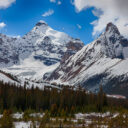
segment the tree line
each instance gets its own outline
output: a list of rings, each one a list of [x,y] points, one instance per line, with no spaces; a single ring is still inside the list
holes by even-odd
[[[103,91],[102,87],[101,86],[100,90],[98,94],[89,93],[85,90],[79,86],[77,89],[72,88],[74,87],[66,86],[62,87],[62,89],[58,89],[52,88],[53,89],[44,88],[44,90],[40,90],[39,88],[34,88],[34,86],[33,85],[31,89],[27,89],[25,85],[23,86],[18,86],[7,83],[0,82],[0,107],[1,113],[6,109],[14,111],[25,111],[29,109],[36,111],[49,111],[52,117],[53,116],[73,116],[74,113],[81,112],[103,112],[113,108],[128,108],[128,101],[126,100],[116,100],[111,98],[107,98],[106,94]]]

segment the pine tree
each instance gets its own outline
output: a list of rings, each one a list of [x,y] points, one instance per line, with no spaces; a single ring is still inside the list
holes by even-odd
[[[58,111],[57,106],[56,104],[52,104],[50,112],[51,114],[51,116],[56,116]]]
[[[99,112],[101,112],[103,107],[103,95],[104,95],[102,86],[100,86],[100,88],[99,92],[97,96],[97,108]]]

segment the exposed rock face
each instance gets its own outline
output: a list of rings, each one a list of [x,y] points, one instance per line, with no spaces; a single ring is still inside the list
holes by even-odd
[[[117,92],[117,87],[118,85],[118,89],[125,86],[121,86],[128,82],[128,65],[127,67],[128,61],[128,40],[121,36],[119,31],[117,27],[111,23],[110,22],[107,26],[105,31],[98,39],[84,47],[74,55],[72,56],[67,60],[60,65],[47,79],[48,81],[62,83],[72,85],[81,85],[87,89],[97,93],[98,90],[100,85],[103,85],[104,90],[108,93],[108,92],[123,93],[124,91]],[[124,89],[121,90],[125,90],[125,87]]]
[[[14,38],[8,37],[5,35],[0,34],[0,67],[7,71],[16,75],[23,76],[29,78],[35,79],[37,77],[38,79],[42,78],[45,73],[50,72],[57,68],[57,67],[60,63],[60,62],[63,57],[67,59],[70,56],[74,54],[84,46],[82,42],[80,40],[74,39],[62,32],[56,31],[49,27],[48,24],[43,21],[39,21],[36,25],[31,31],[22,37],[20,38]]]
[[[18,58],[18,51],[16,49],[15,45],[13,45],[13,42],[17,39],[15,38],[5,36],[7,35],[0,34],[0,67],[3,67],[8,64],[10,65],[13,64],[18,63],[19,59]]]

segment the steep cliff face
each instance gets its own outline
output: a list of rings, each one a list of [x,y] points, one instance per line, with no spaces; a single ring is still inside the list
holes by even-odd
[[[8,65],[8,66],[12,64],[18,63],[18,52],[14,50],[16,50],[16,48],[13,44],[13,42],[17,39],[15,38],[5,36],[7,35],[1,34],[0,35],[0,67],[4,67],[4,66]]]
[[[4,35],[0,35],[0,41],[1,45],[0,50],[1,50],[0,55],[0,67],[4,70],[8,72],[12,73],[16,75],[34,79],[36,78],[38,79],[42,78],[45,73],[50,72],[57,68],[57,67],[60,63],[61,59],[63,58],[67,59],[70,56],[74,54],[83,47],[83,43],[80,40],[71,38],[71,37],[66,34],[62,32],[56,31],[49,27],[48,24],[43,21],[39,21],[36,25],[31,31],[22,37],[20,38],[14,38],[8,37]]]
[[[104,90],[107,92],[112,92],[109,90],[116,90],[117,84],[119,87],[117,88],[119,88],[127,82],[128,82],[128,65],[127,67],[128,61],[128,40],[123,37],[118,30],[118,29],[114,24],[110,23],[107,26],[105,31],[98,39],[84,47],[74,55],[70,57],[67,61],[63,62],[47,79],[48,81],[61,83],[73,85],[81,85],[88,89],[89,90],[96,92],[98,91],[100,85],[103,85]]]

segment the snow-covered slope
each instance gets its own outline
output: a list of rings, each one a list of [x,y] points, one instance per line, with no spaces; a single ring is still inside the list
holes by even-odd
[[[44,82],[39,82],[32,80],[20,77],[17,77],[11,74],[4,72],[0,70],[0,82],[3,82],[4,84],[8,83],[7,84],[19,86],[29,88],[33,88],[31,87],[37,88],[38,86],[38,88],[43,90],[45,88],[51,88],[62,89],[60,87],[55,85]]]
[[[18,84],[18,82],[16,78],[4,72],[0,71],[0,81],[3,81],[5,83]]]
[[[33,29],[28,33],[21,38],[12,38],[1,34],[0,37],[0,45],[1,43],[0,50],[0,67],[5,71],[13,74],[18,76],[22,76],[26,78],[37,79],[39,79],[38,80],[42,78],[45,73],[46,75],[44,76],[48,76],[47,75],[58,67],[62,58],[65,59],[74,54],[83,47],[83,43],[80,40],[71,38],[71,37],[66,34],[62,32],[56,31],[49,27],[48,24],[43,21],[39,21]]]
[[[93,42],[87,45],[79,51],[74,55],[69,58],[65,63],[61,63],[61,64],[46,80],[53,82],[54,81],[55,82],[73,85],[81,85],[88,89],[95,92],[98,91],[100,85],[102,85],[105,91],[108,93],[114,92],[119,94],[120,93],[125,93],[125,89],[128,89],[128,65],[127,67],[128,61],[128,40],[123,37],[119,32],[116,26],[111,23],[109,23],[106,28],[105,32],[96,40]]]

